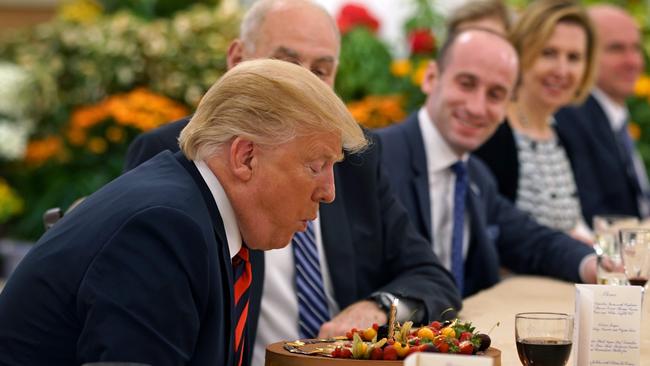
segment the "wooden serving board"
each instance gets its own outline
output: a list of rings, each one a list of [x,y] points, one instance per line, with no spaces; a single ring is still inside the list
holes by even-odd
[[[396,366],[403,365],[403,360],[392,361],[380,360],[366,360],[344,359],[294,353],[288,351],[284,348],[286,341],[269,344],[266,349],[266,353],[265,366],[366,366]],[[501,366],[501,351],[491,347],[482,355],[494,358],[493,366]],[[313,349],[328,346],[332,342],[314,342],[301,347],[302,350],[307,352]]]

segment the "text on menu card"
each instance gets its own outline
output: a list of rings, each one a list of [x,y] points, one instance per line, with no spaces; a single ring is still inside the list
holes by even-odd
[[[638,366],[640,362],[640,350],[641,306],[642,292],[640,287],[632,286],[576,285],[576,308],[574,342],[574,357],[576,366],[605,365],[628,366]]]

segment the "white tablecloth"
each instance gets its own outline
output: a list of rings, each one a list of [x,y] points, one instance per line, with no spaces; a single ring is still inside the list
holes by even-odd
[[[461,313],[461,318],[471,321],[480,332],[487,332],[496,322],[501,324],[490,333],[492,346],[502,350],[502,366],[521,366],[516,349],[514,329],[515,313],[534,311],[574,313],[575,289],[573,284],[547,278],[527,276],[515,276],[505,280],[493,287],[465,299]],[[641,366],[650,366],[650,296],[646,296],[642,317],[641,344]],[[573,365],[573,359],[569,359],[568,365]]]

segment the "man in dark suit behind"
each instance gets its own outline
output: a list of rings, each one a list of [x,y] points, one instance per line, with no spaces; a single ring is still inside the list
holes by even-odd
[[[331,319],[320,328],[320,337],[345,334],[351,327],[364,328],[374,323],[386,323],[386,308],[394,297],[400,298],[398,315],[402,321],[412,316],[417,321],[436,319],[448,308],[461,309],[460,298],[449,274],[435,258],[428,244],[412,226],[404,209],[397,201],[380,164],[380,144],[374,143],[363,153],[349,155],[335,167],[337,198],[332,204],[321,206],[315,228],[322,235],[316,241],[322,254],[320,266],[325,287]],[[310,70],[330,86],[334,85],[340,42],[335,23],[326,11],[309,1],[263,1],[255,4],[247,13],[242,23],[240,39],[234,41],[228,51],[228,63],[231,68],[244,59],[271,57],[297,63]],[[251,319],[256,333],[255,365],[264,365],[265,346],[271,342],[302,337],[298,330],[298,308],[295,286],[293,244],[286,248],[252,256],[264,265],[264,274],[254,278],[251,308],[261,308],[260,317]],[[124,169],[130,169],[164,150],[178,151],[177,137],[189,119],[185,118],[141,135],[130,145]]]
[[[383,146],[382,158],[394,186],[420,232],[432,241],[434,250],[442,262],[451,270],[466,297],[499,281],[499,267],[504,266],[516,272],[549,275],[572,281],[595,282],[595,259],[591,248],[560,233],[539,225],[526,214],[518,210],[506,199],[498,194],[495,180],[485,165],[469,154],[481,145],[494,131],[502,119],[517,76],[517,56],[512,46],[501,36],[485,30],[471,29],[452,35],[439,51],[438,62],[430,64],[422,89],[428,96],[424,107],[402,123],[379,131],[379,136]]]
[[[252,343],[247,335],[248,293],[252,271],[248,249],[266,250],[285,247],[295,232],[305,230],[307,221],[316,217],[320,202],[331,202],[335,199],[333,165],[342,158],[342,150],[358,151],[367,144],[364,134],[331,89],[303,68],[276,59],[245,62],[225,75],[203,98],[194,117],[180,135],[181,153],[165,152],[101,188],[46,233],[17,268],[0,295],[0,365],[74,365],[97,361],[127,361],[159,366],[170,365],[249,365]]]
[[[589,14],[594,23],[598,34],[599,59],[596,87],[582,106],[564,108],[556,114],[557,132],[565,147],[573,168],[584,218],[590,226],[594,215],[605,214],[629,215],[646,218],[650,213],[650,194],[646,171],[639,155],[633,148],[627,128],[627,122],[629,115],[625,102],[626,98],[633,94],[635,82],[642,73],[644,66],[640,30],[633,18],[622,9],[612,5],[600,4],[589,7]]]

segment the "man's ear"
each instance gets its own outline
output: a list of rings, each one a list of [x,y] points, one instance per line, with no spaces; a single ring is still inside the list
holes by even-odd
[[[243,181],[247,181],[251,179],[256,156],[258,149],[254,142],[242,137],[236,137],[231,142],[229,150],[229,157],[232,174]]]
[[[234,39],[236,40],[232,41],[228,49],[227,56],[227,64],[229,70],[239,63],[243,61],[244,46],[243,42],[239,39]]]
[[[425,74],[421,87],[422,92],[428,95],[432,92],[434,88],[437,81],[438,76],[438,70],[437,63],[433,60],[429,62]]]

